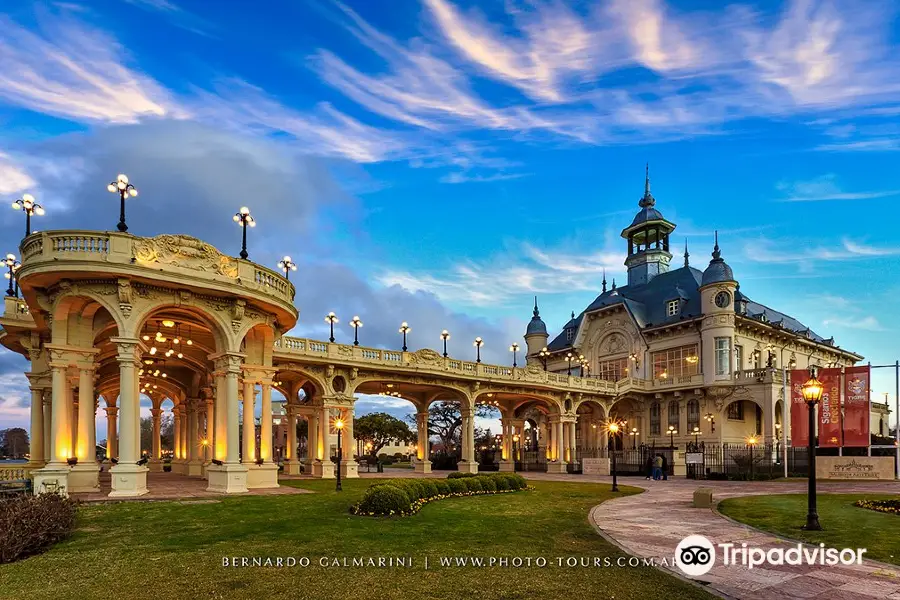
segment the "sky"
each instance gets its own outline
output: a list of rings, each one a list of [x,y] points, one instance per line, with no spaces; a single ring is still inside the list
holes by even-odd
[[[410,323],[409,346],[439,348],[441,329],[451,330],[450,354],[474,359],[473,338],[483,337],[485,361],[509,363],[509,343],[522,341],[535,294],[551,335],[599,294],[602,273],[623,283],[626,246],[618,233],[630,222],[642,193],[647,162],[658,207],[676,226],[673,245],[689,244],[692,265],[706,266],[716,229],[722,251],[748,297],[801,319],[817,332],[881,365],[900,359],[897,345],[900,242],[889,233],[900,194],[900,65],[899,4],[885,0],[754,2],[611,0],[597,2],[417,0],[382,2],[269,1],[247,11],[245,2],[166,0],[35,2],[24,0],[0,5],[0,9],[0,200],[7,203],[31,192],[48,211],[33,228],[113,229],[118,219],[118,199],[104,188],[117,173],[126,173],[141,193],[128,204],[129,231],[141,236],[186,232],[237,255],[241,234],[230,218],[240,206],[249,206],[259,225],[249,232],[250,259],[273,267],[285,253],[295,258],[299,322],[292,335],[327,338],[323,314],[337,312],[339,341],[351,341],[350,316],[362,317],[361,344],[399,348],[399,323]],[[28,424],[27,361],[6,351],[0,354],[0,428]],[[22,213],[0,211],[0,230],[9,252],[15,252],[24,227]],[[893,372],[874,371],[873,396],[894,403]],[[411,405],[365,399],[358,413],[381,407],[402,415]]]

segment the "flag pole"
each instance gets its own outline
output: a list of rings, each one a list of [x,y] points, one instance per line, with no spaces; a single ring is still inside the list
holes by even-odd
[[[896,470],[896,478],[900,480],[900,359],[895,362],[895,417],[896,421],[895,432],[895,446],[896,458],[895,462]]]
[[[787,419],[787,409],[788,403],[793,401],[788,394],[788,370],[783,365],[782,369],[783,373],[783,392],[782,415],[782,435],[783,457],[783,477],[788,478],[788,458],[787,435],[788,424]]]

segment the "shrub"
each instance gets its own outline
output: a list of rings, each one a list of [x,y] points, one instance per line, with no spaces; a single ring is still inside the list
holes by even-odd
[[[451,493],[464,493],[468,491],[468,487],[462,478],[447,479],[447,484],[449,488]]]
[[[0,500],[0,564],[12,562],[42,552],[70,535],[74,526],[76,513],[77,501],[55,494],[45,493],[37,496],[26,495]]]
[[[480,484],[484,492],[497,492],[497,487],[494,478],[486,475],[483,475],[476,478],[476,479]]]
[[[438,489],[436,485],[432,480],[426,479],[422,479],[419,483],[424,489],[425,494],[424,498],[429,498],[439,495]]]
[[[393,514],[399,514],[409,510],[411,505],[411,500],[405,491],[393,485],[387,484],[383,484],[369,487],[365,493],[362,501],[359,506],[359,511],[365,513],[371,513],[388,515]]]
[[[515,482],[515,487],[511,486],[511,489],[525,489],[529,486],[525,478],[518,474],[509,474],[508,478]]]
[[[450,479],[467,478],[477,476],[473,473],[463,472],[450,472],[447,478]]]
[[[437,490],[439,495],[446,495],[450,493],[450,488],[447,480],[439,479],[434,479],[433,482]]]
[[[389,465],[395,463],[394,457],[385,453],[378,454],[378,461],[384,464]]]
[[[393,455],[394,460],[398,462],[402,462],[406,457],[403,453],[398,452]]]
[[[492,475],[491,479],[493,480],[495,486],[498,491],[506,491],[511,489],[509,481],[504,474],[498,473]]]
[[[477,477],[467,478],[462,479],[470,492],[479,492],[483,491],[481,483]]]

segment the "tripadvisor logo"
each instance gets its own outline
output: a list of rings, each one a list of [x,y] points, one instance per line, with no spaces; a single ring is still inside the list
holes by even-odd
[[[720,552],[721,564],[726,567],[736,565],[751,569],[764,565],[778,566],[783,565],[812,565],[829,566],[862,564],[863,556],[868,550],[861,548],[846,548],[842,549],[828,548],[822,542],[817,546],[798,544],[792,546],[765,548],[749,546],[744,542],[738,546],[733,543],[722,543],[715,545],[702,535],[690,535],[682,540],[676,547],[674,562],[683,573],[691,577],[701,576],[709,572],[716,563],[716,547]]]
[[[674,560],[679,569],[687,575],[694,577],[700,576],[709,572],[715,563],[715,549],[712,543],[702,535],[690,535],[682,540],[676,548]]]

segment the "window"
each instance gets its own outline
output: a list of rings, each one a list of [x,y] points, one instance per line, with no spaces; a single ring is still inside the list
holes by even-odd
[[[744,421],[744,412],[743,401],[735,401],[728,405],[726,412],[727,419],[731,420],[735,420]]]
[[[743,346],[741,345],[735,345],[735,366],[737,371],[744,370],[744,363],[743,361],[744,357]]]
[[[700,421],[700,409],[699,400],[693,399],[687,402],[687,433],[692,433],[695,427],[699,427]]]
[[[731,338],[727,337],[717,337],[715,340],[715,375],[720,376],[729,375],[731,371],[730,366]]]
[[[650,407],[650,435],[660,435],[661,431],[661,407],[659,401],[654,401]]]
[[[671,300],[667,302],[667,316],[671,317],[677,315],[679,311],[679,306],[680,302],[676,299],[677,300]]]
[[[699,373],[699,363],[696,344],[692,344],[652,353],[653,373],[654,379],[671,379],[675,377],[688,376]]]
[[[628,377],[628,357],[623,358],[613,359],[599,362],[597,375],[602,379],[609,381],[618,381]]]
[[[670,401],[668,405],[668,425],[673,427],[677,430],[679,427],[679,410],[677,401]]]
[[[574,328],[569,328],[567,329],[566,330],[566,338],[567,342],[571,342],[574,338],[575,336],[575,332]]]
[[[763,414],[762,410],[759,406],[754,404],[756,416],[756,420],[755,435],[762,435]]]

